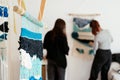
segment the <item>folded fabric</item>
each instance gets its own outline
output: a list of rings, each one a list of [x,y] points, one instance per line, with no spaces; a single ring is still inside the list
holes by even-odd
[[[0,16],[3,17],[8,17],[8,8],[3,6],[0,6]]]
[[[29,53],[30,56],[33,57],[33,55],[37,55],[37,57],[41,60],[43,56],[43,52],[42,41],[38,40],[34,40],[23,37],[20,37],[20,42],[19,40],[20,47],[17,49],[21,50],[19,49],[23,49],[27,52],[25,53]]]
[[[76,18],[74,18],[73,21],[76,25],[78,25],[79,28],[83,28],[84,27],[92,21],[88,19]]]
[[[9,28],[8,27],[8,22],[4,22],[4,23],[0,25],[0,31],[4,32],[8,32]]]
[[[108,80],[120,80],[120,73],[119,72],[120,68],[120,64],[117,62],[112,62],[108,73]]]
[[[29,39],[38,40],[42,40],[42,35],[43,34],[39,33],[32,32],[24,28],[21,28],[21,37],[25,37]]]

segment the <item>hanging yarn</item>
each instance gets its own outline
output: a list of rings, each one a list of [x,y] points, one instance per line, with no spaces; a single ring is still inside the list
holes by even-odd
[[[42,53],[42,39],[43,23],[40,21],[39,21],[32,16],[21,7],[14,6],[13,9],[16,12],[22,16],[22,25],[20,39],[19,43],[20,45],[19,49],[21,50],[21,49],[25,50],[22,52],[21,51],[22,56],[21,63],[22,61],[20,68],[20,79],[38,80],[42,80],[41,65]],[[23,57],[25,58],[24,55],[25,57],[26,55],[26,59],[22,59],[24,58]],[[22,53],[25,51],[26,53]],[[31,64],[31,66],[27,66],[29,65]],[[25,62],[29,61],[28,62],[28,63]],[[35,57],[36,55],[36,59]]]

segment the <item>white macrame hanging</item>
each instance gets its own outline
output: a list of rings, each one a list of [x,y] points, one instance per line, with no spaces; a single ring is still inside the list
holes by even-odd
[[[6,53],[7,51],[6,52],[7,48],[6,50],[7,46],[6,43],[7,45],[6,41],[7,43],[6,39],[6,35],[4,34],[6,34],[5,29],[5,24],[3,23],[3,27],[2,25],[3,29],[3,34],[4,36],[3,37],[2,44],[0,43],[1,46],[2,45],[1,47],[0,45],[0,76],[0,80],[8,80],[8,74],[7,76],[8,72],[8,67],[6,59],[7,57]],[[9,21],[8,20],[8,18],[6,19],[4,17],[4,7],[7,7],[8,9],[8,0],[0,0],[0,6],[4,6],[3,7],[2,9],[1,7],[2,15],[0,18],[1,23],[2,22],[5,22],[5,20]]]

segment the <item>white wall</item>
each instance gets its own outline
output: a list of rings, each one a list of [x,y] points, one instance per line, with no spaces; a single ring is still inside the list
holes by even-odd
[[[119,21],[120,15],[119,16],[120,10],[118,10],[119,5],[120,1],[119,0],[113,1],[115,0],[47,0],[47,4],[46,5],[44,17],[43,21],[47,24],[48,24],[48,27],[53,27],[54,23],[57,17],[58,18],[62,18],[66,21],[67,25],[67,29],[69,45],[72,50],[73,40],[71,39],[72,25],[72,17],[68,16],[69,13],[99,13],[102,15],[96,18],[100,21],[101,26],[106,29],[109,29],[113,35],[114,41],[112,45],[112,51],[115,52],[120,52],[120,49],[119,44],[120,46],[119,39],[120,41],[119,33],[120,35],[119,28],[120,30],[119,25],[120,25]],[[68,58],[67,76],[66,80],[88,80],[90,72],[90,68],[92,63],[92,60],[82,59],[79,56],[77,57],[73,55],[72,51],[70,51],[70,56]]]
[[[47,1],[45,9],[43,21],[49,28],[47,29],[45,29],[44,34],[49,30],[53,28],[54,23],[57,18],[62,18],[66,21],[67,25],[68,42],[69,42],[70,49],[72,49],[73,45],[73,41],[71,37],[72,27],[72,19],[73,17],[67,15],[70,13],[88,13],[86,14],[93,13],[99,13],[102,15],[96,18],[97,19],[99,20],[102,27],[102,28],[110,30],[113,36],[114,40],[113,44],[112,45],[112,52],[120,52],[120,36],[119,38],[120,33],[119,30],[120,24],[119,20],[120,16],[120,9],[118,9],[120,1],[118,0],[45,0]],[[66,80],[88,80],[90,72],[91,65],[92,63],[93,57],[89,60],[81,58],[78,56],[74,56],[72,51],[70,50],[70,55],[66,58],[68,58],[68,65],[66,73]],[[18,40],[18,35],[15,35],[13,32],[13,30],[11,30],[11,36],[12,36],[14,36],[14,40],[13,37],[11,37],[11,40],[10,44],[12,45],[10,53],[11,54],[10,57],[11,64],[10,71],[11,71],[10,75],[10,80],[18,80],[19,72],[19,64],[17,47],[18,45],[16,40]],[[30,14],[37,18],[39,10],[39,6],[40,0],[25,0],[26,4],[27,10]],[[19,27],[17,27],[19,33],[20,23],[17,24]],[[14,1],[16,0],[12,0]],[[15,41],[15,45],[14,43]]]
[[[13,12],[13,5],[17,4],[17,0],[9,0],[9,36],[8,34],[9,44],[8,42],[9,46],[8,59],[8,60],[9,76],[8,80],[19,80],[19,66],[20,68],[19,54],[18,50],[19,44],[18,43],[20,30],[21,24],[21,17],[18,15],[14,13]],[[14,16],[12,15],[15,15],[16,25],[16,29],[17,33],[14,32]]]

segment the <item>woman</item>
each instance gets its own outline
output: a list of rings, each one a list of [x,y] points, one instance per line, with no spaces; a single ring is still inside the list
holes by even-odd
[[[68,55],[69,48],[68,45],[66,36],[66,32],[65,29],[66,31],[66,26],[65,21],[61,19],[57,19],[55,23],[54,28],[45,35],[43,47],[47,50],[48,67],[48,80],[65,80],[65,69],[67,65],[66,56],[67,55]]]
[[[111,53],[110,47],[113,40],[111,35],[108,30],[103,30],[100,26],[98,22],[99,21],[93,20],[90,22],[90,26],[92,29],[92,33],[95,37],[94,44],[95,44],[94,48],[96,52],[92,67],[90,76],[89,80],[97,80],[98,74],[101,70],[101,80],[108,80],[107,76],[108,74],[108,73],[111,63],[112,58]]]

